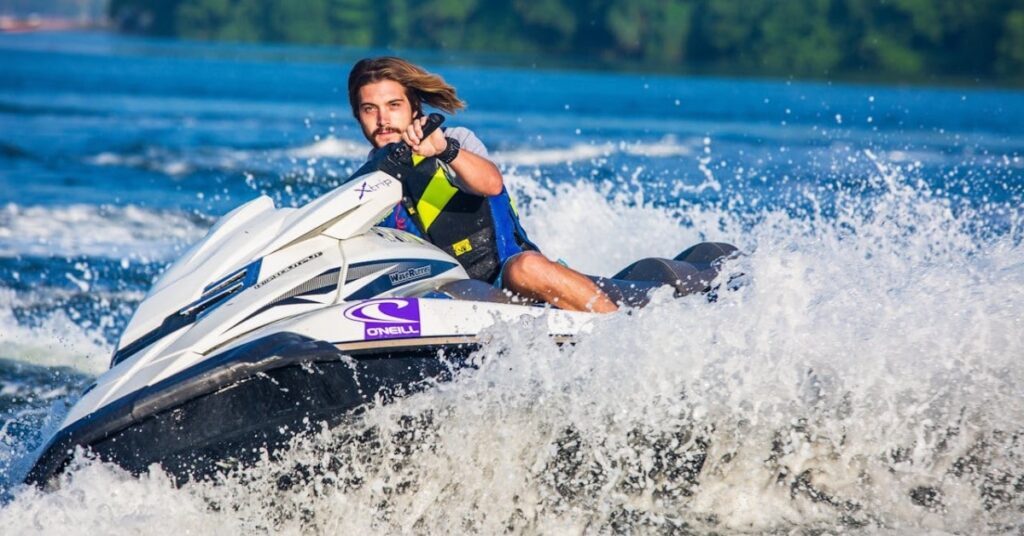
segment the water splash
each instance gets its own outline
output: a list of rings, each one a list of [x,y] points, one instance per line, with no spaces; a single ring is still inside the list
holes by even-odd
[[[157,210],[133,206],[101,206],[78,204],[55,206],[25,206],[9,203],[0,208],[0,257],[33,256],[73,257],[82,256],[121,258],[126,257],[138,260],[165,259],[177,251],[177,246],[199,239],[211,223],[202,216],[173,210]]]
[[[738,211],[688,205],[662,208],[584,181],[547,188],[528,176],[516,179],[531,200],[523,209],[533,237],[553,251],[565,251],[587,269],[613,270],[635,256],[670,253],[704,236],[740,243],[747,253],[731,267],[751,275],[751,283],[709,304],[698,298],[674,300],[662,293],[646,309],[603,317],[594,332],[572,347],[558,347],[545,337],[540,323],[527,320],[490,329],[491,344],[474,357],[479,368],[462,373],[456,381],[353,417],[347,424],[300,439],[281,457],[225,477],[219,484],[193,483],[175,490],[160,472],[136,481],[105,465],[87,461],[51,495],[21,489],[0,514],[5,527],[47,532],[69,525],[130,532],[145,511],[148,527],[169,533],[196,527],[281,532],[705,532],[820,530],[998,532],[1021,530],[1024,472],[1024,365],[1024,257],[1019,206],[1001,207],[999,231],[988,232],[991,214],[955,204],[869,153],[876,170],[859,189],[804,190],[805,208]],[[170,503],[196,514],[183,517]]]

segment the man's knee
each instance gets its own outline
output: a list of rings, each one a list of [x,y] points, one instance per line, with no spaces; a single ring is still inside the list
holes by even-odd
[[[538,252],[531,251],[527,251],[517,255],[508,261],[508,265],[505,268],[505,278],[508,283],[515,285],[521,285],[530,281],[534,281],[550,269],[551,261]]]

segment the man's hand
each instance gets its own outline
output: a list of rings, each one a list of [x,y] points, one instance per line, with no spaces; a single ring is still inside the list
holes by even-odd
[[[451,168],[461,180],[460,189],[468,193],[486,197],[499,195],[503,189],[503,180],[500,172],[492,162],[463,148],[450,164]],[[446,150],[448,143],[440,127],[423,140],[423,126],[427,122],[427,117],[415,118],[402,135],[403,141],[411,147],[413,152],[428,158],[436,156]]]
[[[422,116],[413,120],[402,135],[403,141],[409,145],[415,153],[429,158],[437,155],[443,152],[447,147],[447,142],[441,129],[439,128],[434,131],[425,139],[423,137],[423,126],[427,120],[427,116]]]

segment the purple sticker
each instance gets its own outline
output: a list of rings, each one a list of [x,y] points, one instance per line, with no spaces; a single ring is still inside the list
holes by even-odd
[[[345,310],[343,314],[347,318],[364,324],[364,338],[368,340],[416,337],[420,336],[420,313],[417,299],[389,298],[369,301],[358,304]]]

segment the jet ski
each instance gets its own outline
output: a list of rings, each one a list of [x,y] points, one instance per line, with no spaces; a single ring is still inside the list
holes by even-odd
[[[469,278],[457,260],[421,238],[399,230],[375,226],[402,200],[401,175],[414,171],[408,145],[391,144],[337,188],[299,208],[277,208],[268,196],[260,196],[225,215],[156,281],[122,332],[109,369],[87,388],[43,449],[25,481],[39,486],[52,486],[80,448],[137,474],[157,463],[179,483],[208,477],[278,449],[313,425],[336,425],[371,402],[385,402],[448,379],[484,341],[479,334],[489,326],[530,316],[543,318],[551,337],[564,344],[592,328],[595,314],[565,311],[521,300],[486,283]],[[627,306],[644,306],[650,290],[670,285],[678,296],[711,291],[722,264],[737,249],[727,244],[702,242],[672,259],[643,259],[609,278],[594,278],[612,299]],[[444,119],[432,114],[428,133]]]

